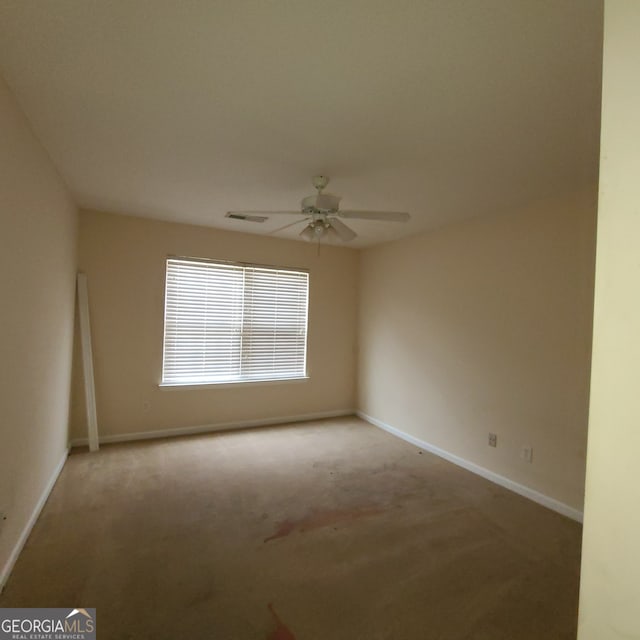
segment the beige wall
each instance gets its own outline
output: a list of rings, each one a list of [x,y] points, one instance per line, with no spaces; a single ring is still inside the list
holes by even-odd
[[[531,205],[511,214],[486,217],[364,251],[361,256],[359,323],[359,407],[364,413],[395,428],[580,510],[582,506],[587,423],[596,197],[592,191]],[[534,462],[530,465],[519,457],[525,444],[534,448]],[[488,432],[498,434],[498,448],[487,447]]]
[[[599,208],[592,375],[579,627],[579,640],[640,639],[640,410],[640,116],[640,86],[638,79],[640,64],[640,4],[635,0],[615,0],[605,4],[605,22],[601,151],[601,182]]]
[[[347,248],[322,246],[319,256],[315,245],[254,235],[96,212],[82,212],[80,220],[79,269],[87,274],[89,291],[95,367],[98,420],[102,436],[284,417],[353,409],[355,405],[355,340],[357,252]],[[164,275],[166,255],[193,256],[256,263],[308,268],[310,273],[308,364],[310,380],[302,382],[218,386],[206,389],[159,389],[162,361]],[[86,436],[79,374],[80,368],[76,367],[74,401],[74,437]]]
[[[7,520],[0,524],[0,583],[6,576],[7,564],[23,530],[56,468],[66,454],[73,325],[76,234],[76,212],[61,181],[48,157],[33,135],[4,81],[0,78],[0,295],[2,301],[0,341],[0,511],[7,513]]]

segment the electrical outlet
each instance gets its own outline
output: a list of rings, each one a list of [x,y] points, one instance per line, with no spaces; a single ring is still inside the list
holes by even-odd
[[[488,442],[489,446],[493,447],[497,447],[497,434],[491,433],[489,433],[488,438]]]
[[[143,404],[143,411],[145,412],[149,412],[151,408],[151,403],[148,401],[144,401]]]
[[[533,448],[530,446],[524,446],[521,453],[521,457],[525,462],[532,463],[533,461]]]

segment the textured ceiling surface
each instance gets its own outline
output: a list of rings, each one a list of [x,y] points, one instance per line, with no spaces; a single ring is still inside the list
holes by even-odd
[[[281,215],[254,225],[224,218],[227,209],[297,209],[301,198],[313,192],[309,177],[320,172],[332,177],[328,191],[343,196],[343,207],[408,211],[413,216],[408,224],[348,221],[360,235],[352,246],[366,246],[475,216],[512,209],[528,201],[584,186],[597,180],[601,73],[602,5],[597,0],[323,0],[179,0],[0,0],[0,69],[81,207],[265,234],[291,220]],[[293,227],[281,235],[295,238],[302,227]]]

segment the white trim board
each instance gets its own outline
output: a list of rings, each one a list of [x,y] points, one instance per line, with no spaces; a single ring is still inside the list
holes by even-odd
[[[373,425],[382,429],[389,433],[478,475],[492,482],[508,489],[541,505],[579,522],[583,522],[583,512],[544,494],[496,473],[411,435],[404,432],[358,410],[357,416]]]
[[[1,594],[8,580],[16,562],[25,545],[32,530],[59,476],[63,468],[69,454],[69,449],[67,449],[58,463],[42,492],[7,561],[0,572],[0,592]]]
[[[356,415],[356,410],[348,409],[280,417],[209,424],[158,430],[108,435],[100,435],[99,443],[112,443],[161,438],[217,432],[230,430],[282,424]],[[85,446],[89,443],[87,437],[71,440],[70,447]]]
[[[81,339],[82,368],[85,397],[85,401],[88,430],[88,439],[90,451],[97,451],[99,447],[99,439],[97,417],[94,373],[89,309],[87,277],[85,273],[77,273],[77,301]]]

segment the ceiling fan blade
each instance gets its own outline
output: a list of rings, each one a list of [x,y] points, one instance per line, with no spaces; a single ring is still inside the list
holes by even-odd
[[[304,215],[303,211],[297,210],[299,211],[228,211],[226,215],[236,215],[240,216],[255,215],[267,216],[272,215],[289,215],[293,214],[298,215]]]
[[[267,235],[271,235],[277,233],[295,225],[303,222],[307,222],[307,218],[303,218],[299,220],[298,220],[278,228],[268,233],[270,234]]]
[[[404,222],[408,221],[410,219],[410,215],[405,212],[368,211],[348,210],[341,210],[337,212],[338,216],[349,219],[354,219],[377,220],[381,221]]]
[[[341,240],[345,242],[352,240],[358,235],[340,220],[336,218],[331,218],[329,221],[331,226],[336,232]]]

